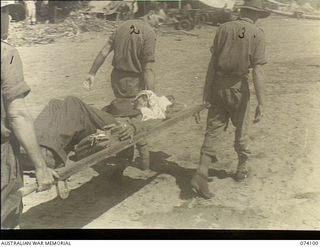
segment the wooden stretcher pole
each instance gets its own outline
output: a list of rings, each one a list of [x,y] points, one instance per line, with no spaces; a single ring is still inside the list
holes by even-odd
[[[89,156],[78,161],[56,170],[60,177],[59,181],[60,180],[65,180],[71,176],[77,173],[81,170],[93,166],[122,151],[130,147],[140,141],[154,134],[157,134],[163,131],[185,119],[198,113],[203,110],[207,106],[203,105],[198,105],[191,108],[183,110],[173,117],[163,121],[149,129],[139,134],[135,135],[133,140],[120,141],[109,147]],[[20,194],[24,197],[34,192],[37,188],[37,184],[35,183],[19,189]]]

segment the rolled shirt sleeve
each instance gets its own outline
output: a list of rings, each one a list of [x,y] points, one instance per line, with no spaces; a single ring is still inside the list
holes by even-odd
[[[1,88],[4,102],[7,104],[11,102],[15,99],[19,97],[25,97],[30,91],[29,86],[25,83],[23,73],[23,69],[22,62],[18,51],[14,48],[11,49],[8,49],[4,58],[4,62],[0,65],[4,67],[1,68]]]
[[[258,34],[255,39],[256,42],[254,51],[251,62],[252,66],[253,67],[257,65],[263,65],[267,63],[267,61],[265,55],[265,48],[266,48],[264,32],[261,29],[259,33],[258,31]]]
[[[222,45],[224,44],[225,36],[225,32],[221,29],[223,28],[219,27],[215,35],[212,47],[210,48],[210,52],[211,52],[213,56],[217,57],[218,55],[218,51],[219,51],[223,48]]]

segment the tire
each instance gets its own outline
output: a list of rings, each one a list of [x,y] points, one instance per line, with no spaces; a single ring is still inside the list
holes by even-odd
[[[180,29],[184,30],[189,31],[193,29],[193,25],[192,25],[191,21],[190,21],[186,19],[182,20],[181,20],[179,24],[179,29]]]

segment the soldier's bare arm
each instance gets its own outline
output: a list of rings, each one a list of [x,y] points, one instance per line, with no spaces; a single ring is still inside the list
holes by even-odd
[[[101,49],[101,50],[98,54],[90,70],[89,74],[92,75],[96,75],[97,72],[106,59],[112,51],[113,49],[109,42]]]
[[[150,90],[154,92],[155,90],[155,79],[154,66],[154,62],[148,62],[143,65],[143,78],[145,89]]]
[[[95,76],[97,72],[106,59],[112,51],[113,50],[113,46],[109,43],[111,42],[107,42],[107,43],[101,50],[98,54],[93,63],[88,75],[86,79],[83,83],[84,87],[88,90],[91,90],[94,84]]]
[[[25,102],[23,96],[19,97],[8,103],[8,119],[12,130],[14,134],[30,158],[35,167],[36,171],[36,176],[39,187],[38,188],[39,191],[49,189],[54,181],[54,177],[60,177],[55,172],[47,167],[39,148],[34,130],[33,121],[27,109],[26,110]]]
[[[214,69],[214,57],[212,56],[208,66],[206,77],[205,84],[203,92],[203,100],[204,104],[210,104],[208,103],[212,100],[211,99],[212,83],[214,79],[215,70]]]
[[[253,68],[253,81],[257,99],[258,103],[258,105],[256,109],[255,119],[254,122],[259,122],[261,119],[263,115],[263,108],[265,104],[265,98],[264,91],[263,78],[264,72],[263,74],[263,69],[262,65],[255,65]]]

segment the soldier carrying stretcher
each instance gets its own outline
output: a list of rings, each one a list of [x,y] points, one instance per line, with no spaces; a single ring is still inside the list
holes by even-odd
[[[30,89],[24,80],[22,64],[18,51],[4,40],[8,38],[9,18],[9,12],[18,8],[24,9],[22,5],[16,4],[12,1],[1,1],[1,228],[15,228],[19,227],[20,217],[23,208],[22,199],[18,192],[19,188],[23,187],[23,181],[22,170],[19,162],[20,146],[22,146],[31,160],[35,168],[35,172],[38,185],[38,191],[49,189],[54,181],[54,177],[58,177],[55,171],[48,168],[40,150],[34,131],[33,122],[27,109],[24,99],[29,93]]]
[[[114,53],[112,62],[113,68],[111,75],[111,85],[116,98],[123,98],[134,99],[141,90],[145,89],[155,91],[155,77],[154,70],[156,39],[156,35],[153,27],[158,26],[160,21],[163,17],[155,13],[154,9],[150,9],[150,11],[144,16],[137,20],[130,20],[126,21],[118,27],[110,37],[105,45],[98,54],[93,63],[86,80],[84,81],[84,85],[89,91],[93,87],[96,73],[109,55],[113,51]],[[142,141],[136,144],[141,158],[141,167],[144,169],[149,169],[150,161],[149,152],[146,141]]]
[[[204,102],[210,104],[207,121],[207,127],[204,141],[201,150],[201,154],[199,166],[191,181],[192,187],[204,197],[207,198],[213,197],[208,187],[208,167],[213,163],[217,162],[217,148],[220,144],[221,140],[220,138],[230,119],[235,128],[235,135],[234,148],[238,155],[238,165],[235,179],[240,181],[246,178],[248,174],[246,163],[250,154],[248,143],[249,112],[250,99],[248,78],[250,69],[252,69],[253,81],[258,102],[255,115],[255,122],[259,122],[263,115],[264,99],[262,66],[267,63],[265,56],[265,40],[263,30],[257,27],[254,23],[260,18],[266,18],[271,14],[262,8],[262,0],[247,0],[244,5],[240,6],[240,19],[225,23],[218,28],[211,51],[212,55],[208,68],[203,98]]]

